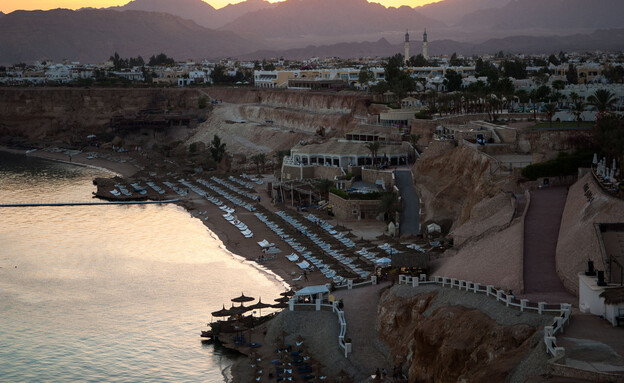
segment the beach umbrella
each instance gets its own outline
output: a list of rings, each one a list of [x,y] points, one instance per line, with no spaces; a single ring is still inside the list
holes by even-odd
[[[240,303],[249,302],[255,300],[255,298],[246,296],[245,296],[243,292],[242,295],[238,297],[231,299],[232,302]]]
[[[380,258],[375,261],[375,264],[382,267],[389,266],[391,263],[391,259],[386,257],[382,257],[384,258]]]
[[[225,309],[224,304],[222,309],[211,313],[213,317],[222,317],[229,316],[231,315],[228,309]]]
[[[290,299],[289,297],[285,296],[282,297],[274,300],[274,301],[282,303],[287,303]]]
[[[283,309],[288,307],[288,303],[284,302],[282,302],[275,304],[271,305],[272,308]]]
[[[291,297],[295,295],[295,291],[294,291],[291,289],[285,292],[280,293],[281,296]]]
[[[258,302],[255,304],[249,306],[247,307],[253,310],[258,309],[260,310],[260,317],[261,315],[261,309],[266,308],[270,308],[272,304],[268,304],[261,302],[261,297]]]

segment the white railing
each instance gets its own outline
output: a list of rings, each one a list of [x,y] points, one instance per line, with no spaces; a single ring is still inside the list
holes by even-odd
[[[314,307],[315,311],[319,311],[323,308],[327,308],[332,310],[337,315],[340,327],[340,330],[338,338],[338,343],[340,347],[344,350],[344,355],[347,359],[352,350],[352,346],[351,342],[345,342],[346,332],[347,327],[346,320],[344,315],[344,311],[340,309],[338,301],[335,301],[331,304],[324,304],[319,301],[315,303],[297,303],[293,298],[289,302],[289,310],[294,312],[297,307]]]
[[[535,311],[541,315],[549,313],[553,313],[557,315],[554,319],[553,325],[544,327],[544,341],[548,352],[554,356],[564,355],[565,349],[556,345],[556,334],[563,331],[564,326],[569,322],[571,313],[571,304],[566,303],[556,304],[549,304],[545,302],[531,302],[527,299],[516,299],[513,295],[505,293],[503,289],[497,289],[491,285],[484,286],[478,283],[446,277],[434,276],[432,281],[426,281],[426,275],[422,274],[418,277],[414,277],[407,275],[399,275],[399,284],[411,285],[415,287],[422,285],[440,285],[444,287],[456,288],[470,292],[484,294],[489,297],[493,297],[499,302],[511,308],[518,308],[521,312],[528,311]]]

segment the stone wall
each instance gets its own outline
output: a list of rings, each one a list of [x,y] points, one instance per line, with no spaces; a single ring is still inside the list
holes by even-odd
[[[391,190],[395,185],[394,173],[392,171],[376,170],[377,169],[362,168],[361,177],[362,175],[362,181],[371,183],[375,184],[377,180],[382,180],[385,190]]]
[[[336,217],[341,220],[351,221],[362,220],[372,220],[377,219],[381,202],[378,200],[346,200],[330,192],[329,197],[329,203],[333,208],[334,213]]]

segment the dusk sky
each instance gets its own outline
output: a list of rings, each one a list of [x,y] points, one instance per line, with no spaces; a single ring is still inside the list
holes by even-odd
[[[122,5],[126,4],[130,0],[2,0],[0,3],[0,11],[6,13],[16,10],[33,10],[40,9],[45,10],[59,8],[65,8],[74,9],[86,7],[93,7],[97,8]],[[370,2],[380,3],[387,7],[393,6],[396,7],[403,5],[407,5],[413,7],[435,2],[441,0],[378,0]],[[207,0],[206,2],[216,8],[220,8],[230,3],[237,3],[244,0]],[[280,0],[267,0],[273,3]]]

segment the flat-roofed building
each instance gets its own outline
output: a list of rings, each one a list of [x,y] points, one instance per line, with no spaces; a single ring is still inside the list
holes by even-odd
[[[367,142],[359,141],[336,140],[323,143],[303,145],[299,144],[291,149],[291,156],[288,165],[319,165],[346,168],[350,166],[372,165],[372,161],[371,151],[367,147]],[[402,142],[400,143],[388,143],[382,144],[377,152],[377,162],[386,160],[389,165],[400,165],[407,164],[408,156],[410,148],[408,143]]]

